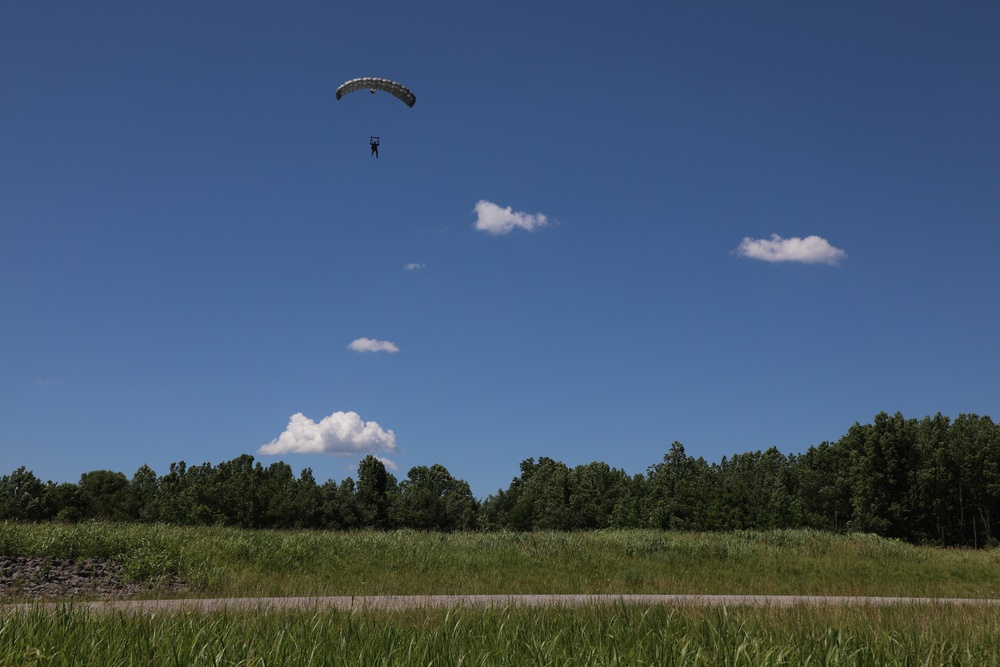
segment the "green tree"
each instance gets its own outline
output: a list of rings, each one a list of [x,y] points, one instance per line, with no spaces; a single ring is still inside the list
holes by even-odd
[[[350,530],[362,527],[362,517],[357,498],[356,485],[352,477],[347,477],[338,484],[329,479],[320,488],[321,504],[320,517],[321,525],[326,528],[331,529]]]
[[[290,466],[283,462],[276,462],[265,468],[260,479],[259,496],[264,500],[264,514],[261,527],[274,528],[286,528],[301,527],[301,518],[298,512],[299,508],[297,500],[297,483]]]
[[[126,513],[130,520],[151,523],[159,520],[159,509],[157,503],[157,491],[159,484],[159,480],[155,472],[149,466],[144,464],[135,473],[129,482],[126,494]]]
[[[646,516],[646,510],[649,492],[646,475],[636,474],[622,481],[622,489],[614,505],[610,519],[610,527],[622,529],[643,527],[647,525]]]
[[[303,528],[323,528],[322,517],[322,511],[323,499],[320,487],[315,480],[312,469],[307,467],[302,470],[295,491],[295,503],[296,527]]]
[[[824,442],[817,446],[812,446],[803,454],[797,458],[799,485],[798,495],[804,509],[802,522],[804,526],[837,532],[843,532],[852,519],[851,485],[848,458],[845,454],[846,449],[828,442]]]
[[[220,501],[218,477],[214,466],[209,462],[205,462],[200,465],[191,466],[187,469],[186,482],[182,494],[187,511],[187,515],[184,521],[190,525],[218,525],[224,522],[227,510]]]
[[[686,530],[706,529],[707,508],[712,495],[710,469],[707,463],[701,458],[695,459],[687,455],[681,442],[674,441],[662,462],[651,467],[647,472],[649,495],[648,525],[663,529]]]
[[[960,471],[957,456],[960,452],[953,447],[949,433],[950,420],[939,413],[934,418],[926,417],[918,423],[915,435],[916,467],[912,475],[912,483],[910,487],[910,501],[913,538],[923,542],[937,542],[942,545],[962,543],[961,520],[956,521],[958,505],[954,491],[960,487]]]
[[[876,416],[873,424],[862,426],[856,423],[838,443],[848,451],[851,463],[853,517],[851,523],[851,529],[892,537],[911,539],[911,525],[910,489],[913,473],[917,469],[916,420],[907,420],[898,412],[891,417],[883,411]]]
[[[25,521],[40,521],[48,517],[49,513],[46,506],[46,487],[32,472],[21,466],[8,475],[0,476],[0,520]]]
[[[723,459],[715,471],[715,500],[730,510],[723,524],[708,526],[714,529],[769,529],[794,527],[798,525],[799,514],[793,490],[793,477],[788,459],[773,446],[764,452],[758,451],[734,455],[729,459]]]
[[[522,483],[519,487],[519,495],[510,513],[514,528],[521,530],[568,530],[573,528],[570,500],[570,470],[564,463],[556,461],[548,457],[540,457],[537,463],[531,458],[521,462],[521,479]]]
[[[962,414],[957,417],[949,430],[949,439],[955,454],[958,472],[956,499],[959,525],[962,529],[965,544],[977,547],[995,544],[998,536],[995,522],[1000,510],[1000,429],[987,417]]]
[[[170,463],[168,473],[162,476],[159,481],[156,497],[156,503],[159,508],[160,520],[166,523],[177,525],[188,525],[192,523],[195,516],[195,498],[189,490],[193,480],[185,461]]]
[[[82,474],[78,484],[85,518],[101,520],[126,521],[130,519],[128,508],[128,479],[123,473],[107,470],[97,470]]]
[[[265,510],[266,502],[262,495],[262,479],[264,475],[263,467],[259,462],[255,464],[254,457],[246,453],[231,460],[222,462],[210,472],[213,495],[211,500],[216,523],[243,528],[260,528],[266,525]]]
[[[515,498],[507,490],[498,489],[496,493],[490,495],[481,503],[479,512],[478,523],[483,529],[492,530],[511,528],[510,511],[513,506]]]
[[[373,455],[367,455],[359,464],[356,496],[358,508],[363,526],[384,530],[392,528],[390,513],[390,508],[396,494],[397,486],[396,480],[386,469],[384,463]]]
[[[48,510],[46,518],[51,517],[60,522],[75,523],[83,519],[84,513],[79,487],[74,483],[64,483],[56,484],[49,481],[46,485],[46,498],[45,503]]]
[[[571,472],[569,478],[570,497],[569,503],[571,526],[576,529],[602,529],[611,526],[616,506],[624,501],[628,492],[629,477],[623,470],[612,468],[604,462],[593,462],[588,464],[576,466]]]
[[[422,530],[455,531],[475,528],[479,506],[467,482],[454,478],[445,467],[438,463],[429,467],[419,466],[412,468],[400,486],[399,500],[397,505],[397,525]]]
[[[570,470],[566,465],[547,457],[540,457],[537,463],[533,457],[520,462],[521,475],[513,479],[509,487],[488,497],[482,506],[481,519],[483,525],[490,528],[503,528],[520,531],[543,530],[568,530],[573,528],[572,511],[570,505]]]

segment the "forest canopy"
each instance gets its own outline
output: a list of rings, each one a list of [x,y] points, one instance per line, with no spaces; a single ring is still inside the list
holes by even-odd
[[[644,474],[630,475],[601,461],[573,467],[547,457],[525,459],[510,485],[480,501],[465,481],[456,478],[441,464],[413,467],[401,482],[371,454],[360,461],[355,478],[318,483],[308,467],[297,478],[288,464],[279,461],[265,467],[248,454],[215,465],[175,462],[161,476],[144,464],[129,478],[122,472],[99,470],[83,473],[77,483],[43,482],[23,466],[0,478],[0,520],[37,522],[97,520],[254,528],[472,530],[589,530],[607,528],[650,528],[707,531],[751,529],[808,528],[838,532],[866,532],[916,543],[979,547],[997,546],[1000,533],[992,518],[1000,515],[1000,429],[990,418],[963,414],[953,420],[939,414],[918,420],[882,412],[869,425],[856,423],[837,441],[810,446],[805,452],[786,456],[775,448],[732,455],[714,463],[690,456],[676,440]]]

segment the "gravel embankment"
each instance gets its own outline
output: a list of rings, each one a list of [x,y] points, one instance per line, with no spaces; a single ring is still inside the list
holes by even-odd
[[[151,590],[162,591],[166,593],[181,591],[186,588],[185,584],[175,576],[156,582],[126,582],[121,566],[104,559],[90,558],[81,560],[34,557],[0,557],[0,601],[15,599],[20,600],[56,600],[79,599],[100,600],[130,598]]]

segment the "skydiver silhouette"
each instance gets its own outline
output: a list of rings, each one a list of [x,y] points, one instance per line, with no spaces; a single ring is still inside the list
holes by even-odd
[[[379,158],[378,152],[379,144],[378,138],[372,138],[370,141],[371,153],[374,157]]]

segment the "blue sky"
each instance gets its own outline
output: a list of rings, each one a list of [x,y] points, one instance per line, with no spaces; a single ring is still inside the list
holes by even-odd
[[[162,475],[171,461],[218,463],[246,453],[339,480],[369,451],[385,459],[401,480],[412,466],[442,463],[482,498],[509,483],[523,458],[546,456],[574,465],[600,460],[635,474],[660,461],[674,439],[706,460],[769,447],[797,453],[885,412],[998,415],[1000,191],[1000,6],[993,3],[844,2],[549,3],[99,2],[7,2],[0,9],[0,472],[25,465],[43,479],[74,482],[84,470],[111,469],[131,474],[145,462]],[[334,97],[336,86],[358,76],[381,76],[407,84],[418,100],[412,109],[383,94]],[[369,134],[382,136],[380,159],[369,157]]]

